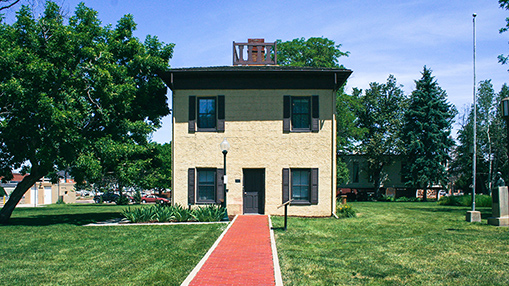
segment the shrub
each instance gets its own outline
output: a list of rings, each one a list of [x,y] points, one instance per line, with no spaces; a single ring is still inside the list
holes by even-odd
[[[443,196],[436,202],[440,205],[447,205],[451,206],[458,205],[455,203],[457,203],[454,196]]]
[[[168,207],[158,204],[160,205],[155,205],[153,206],[155,211],[154,219],[159,222],[167,222],[174,221],[173,209],[172,207]]]
[[[134,196],[133,194],[133,198],[134,204],[140,204],[141,202],[141,196],[142,198],[140,190],[136,190]]]
[[[476,206],[483,207],[491,207],[492,205],[492,197],[488,195],[476,195]]]
[[[438,202],[438,204],[442,205],[459,206],[467,206],[467,207],[472,205],[472,196],[470,195],[463,195],[461,196],[442,196]],[[492,205],[492,200],[491,196],[485,195],[476,195],[476,206],[483,207],[491,207]]]
[[[195,220],[201,222],[210,222],[219,221],[223,219],[225,215],[225,209],[222,207],[218,205],[209,205],[207,206],[198,208],[193,210],[192,215]]]
[[[148,222],[185,222],[189,221],[208,222],[220,221],[225,215],[225,209],[217,205],[210,205],[197,208],[193,210],[190,210],[180,205],[170,206],[172,205],[165,205],[155,204],[157,205],[145,206],[133,209],[129,208],[122,211],[122,216],[123,216],[133,223]]]
[[[410,202],[417,201],[414,199],[418,199],[416,198],[412,198],[406,197],[402,196],[404,197],[400,197],[396,199],[395,198],[395,202]]]
[[[177,204],[173,206],[167,206],[172,208],[172,213],[174,221],[179,222],[183,222],[190,221],[193,217],[190,210],[178,204]]]
[[[377,199],[377,201],[388,202],[392,202],[394,201],[394,197],[393,196],[381,195],[380,198]]]
[[[129,221],[133,223],[148,222],[154,221],[156,216],[156,211],[155,206],[151,206],[147,207],[143,207],[131,209],[130,207],[122,211],[121,215],[128,219]]]
[[[129,203],[129,199],[125,196],[121,196],[117,198],[116,203],[118,205],[128,205]]]
[[[339,204],[337,207],[337,216],[340,218],[347,218],[356,217],[356,212],[350,205],[346,204]]]

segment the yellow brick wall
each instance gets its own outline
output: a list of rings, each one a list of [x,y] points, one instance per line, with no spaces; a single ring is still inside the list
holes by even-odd
[[[265,169],[265,214],[283,214],[283,208],[276,209],[282,202],[282,168],[319,168],[319,205],[301,206],[289,206],[289,215],[314,216],[330,216],[335,206],[335,154],[335,120],[334,116],[335,102],[335,93],[331,90],[175,90],[173,94],[173,202],[186,206],[188,204],[187,197],[187,174],[188,168],[223,168],[223,157],[219,145],[225,136],[231,146],[227,156],[228,193],[227,198],[229,214],[241,214],[243,203],[242,177],[244,168],[256,168]],[[283,95],[300,96],[319,95],[320,113],[320,131],[316,133],[283,133]],[[200,96],[225,95],[225,132],[202,132],[188,133],[188,99],[189,95]],[[236,183],[236,178],[241,183]]]

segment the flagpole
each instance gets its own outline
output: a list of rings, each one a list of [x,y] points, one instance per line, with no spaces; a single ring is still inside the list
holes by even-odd
[[[476,22],[475,20],[477,15],[474,12],[473,17],[473,103],[474,107],[473,108],[474,112],[473,133],[473,178],[472,201],[472,211],[475,211],[475,204],[476,182],[476,171],[477,143],[476,145],[477,137],[477,117],[476,94]]]

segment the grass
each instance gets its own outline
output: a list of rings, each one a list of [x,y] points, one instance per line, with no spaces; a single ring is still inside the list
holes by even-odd
[[[82,226],[88,223],[120,217],[120,213],[126,206],[106,205],[53,205],[42,208],[19,208],[14,211],[10,226],[0,226],[0,284],[5,285],[178,285],[182,282],[211,246],[226,226],[225,224],[161,226],[150,225],[132,226],[108,226],[96,227]]]
[[[288,218],[288,231],[276,230],[276,239],[284,285],[509,285],[509,228],[488,226],[485,219],[491,215],[491,208],[476,208],[482,212],[482,223],[466,223],[465,216],[468,207],[441,206],[433,202],[422,203],[366,202],[355,202],[350,204],[359,214],[357,218],[342,219],[322,218]],[[283,217],[273,217],[273,226],[278,227],[283,225]]]

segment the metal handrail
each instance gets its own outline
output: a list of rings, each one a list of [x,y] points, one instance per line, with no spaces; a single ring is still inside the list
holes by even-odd
[[[286,202],[278,206],[277,209],[278,209],[289,204],[294,200],[292,199],[291,199]]]
[[[286,232],[287,228],[287,221],[288,211],[287,213],[288,205],[294,200],[292,199],[291,199],[277,207],[277,209],[278,209],[284,206],[285,207],[284,212],[284,229]]]

